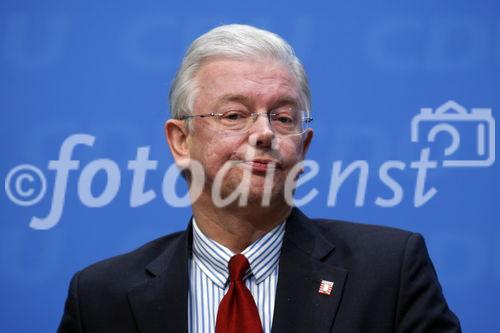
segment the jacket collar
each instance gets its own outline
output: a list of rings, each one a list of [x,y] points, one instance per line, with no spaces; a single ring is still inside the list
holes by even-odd
[[[299,210],[294,208],[287,220],[279,264],[279,273],[272,329],[272,333],[299,332],[322,333],[329,332],[340,304],[347,271],[341,268],[334,267],[331,263],[335,246],[323,237],[314,224]],[[143,333],[166,332],[187,332],[188,328],[187,302],[188,298],[188,264],[191,253],[192,235],[192,226],[189,222],[188,229],[168,245],[163,253],[146,266],[146,270],[152,277],[135,288],[127,294],[139,330]],[[321,282],[333,283],[333,289],[330,295],[319,293]]]
[[[314,222],[310,220],[299,210],[294,208],[288,220],[281,254],[272,330],[273,333],[298,332],[323,333],[330,332],[332,326],[341,301],[345,282],[347,277],[347,270],[336,267],[331,264],[334,254],[335,246],[322,236]],[[320,285],[333,283],[330,294],[320,293]]]
[[[169,244],[162,254],[147,265],[145,269],[151,275],[150,279],[131,290],[128,295],[129,302],[140,333],[175,332],[188,332],[188,314],[187,310],[188,304],[188,260],[191,250],[191,234],[191,223],[189,223],[187,230]]]

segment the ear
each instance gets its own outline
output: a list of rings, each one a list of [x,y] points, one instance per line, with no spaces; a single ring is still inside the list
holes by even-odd
[[[172,154],[177,164],[183,163],[180,161],[189,160],[190,156],[189,145],[189,132],[185,120],[171,119],[166,122],[164,128],[166,137]]]
[[[302,149],[303,159],[305,159],[307,153],[311,142],[313,137],[313,131],[310,127],[305,134],[302,142]]]

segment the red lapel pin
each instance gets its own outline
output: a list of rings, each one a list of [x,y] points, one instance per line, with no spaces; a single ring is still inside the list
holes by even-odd
[[[332,292],[334,287],[334,282],[330,281],[322,280],[318,291],[320,294],[331,295]]]

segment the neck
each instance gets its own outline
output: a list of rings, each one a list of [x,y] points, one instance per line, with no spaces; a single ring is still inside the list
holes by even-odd
[[[259,238],[271,230],[286,219],[290,213],[291,207],[285,204],[277,205],[272,204],[268,207],[256,206],[250,205],[245,207],[231,206],[221,208],[214,206],[211,200],[198,200],[193,205],[193,214],[200,229],[207,237],[230,249],[233,253],[240,253],[246,248]]]

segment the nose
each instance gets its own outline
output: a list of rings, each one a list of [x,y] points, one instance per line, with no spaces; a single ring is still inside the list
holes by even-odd
[[[251,133],[249,137],[251,144],[257,147],[271,147],[275,135],[270,122],[268,114],[264,113],[259,113],[255,120],[253,125],[251,129],[250,128]]]

